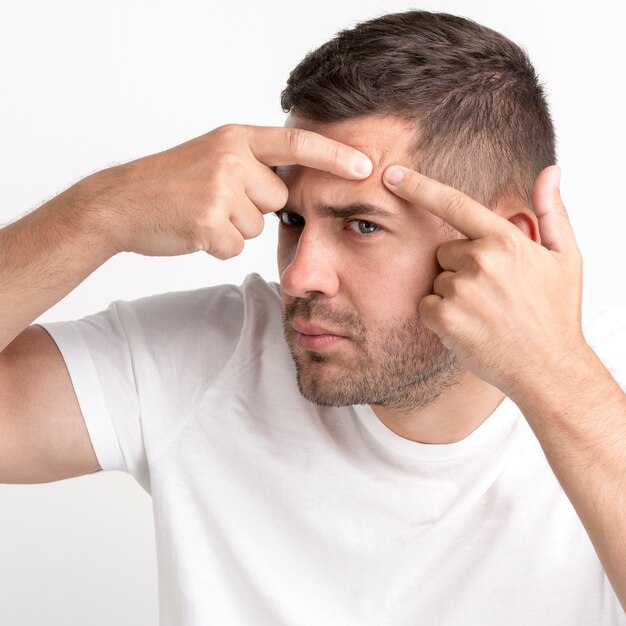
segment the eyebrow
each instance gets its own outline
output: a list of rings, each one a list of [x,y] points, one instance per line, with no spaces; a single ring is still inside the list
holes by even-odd
[[[396,216],[395,212],[389,210],[374,204],[360,202],[358,203],[351,203],[344,205],[339,205],[317,204],[313,206],[313,210],[319,217],[348,218],[356,215],[371,216],[376,216],[390,218]],[[287,205],[283,210],[298,214],[298,211]]]

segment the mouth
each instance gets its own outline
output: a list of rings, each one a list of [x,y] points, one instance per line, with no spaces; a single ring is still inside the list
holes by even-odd
[[[330,349],[347,340],[347,336],[343,335],[337,330],[331,329],[315,323],[300,321],[293,321],[291,325],[296,334],[296,344],[300,349],[319,352]]]

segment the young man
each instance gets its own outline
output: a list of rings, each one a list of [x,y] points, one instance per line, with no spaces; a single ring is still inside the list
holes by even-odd
[[[193,626],[211,624],[625,624],[626,583],[625,394],[598,357],[602,355],[618,378],[625,376],[626,316],[618,310],[581,314],[581,259],[559,194],[553,130],[541,89],[524,52],[501,35],[459,17],[415,11],[381,17],[346,31],[306,57],[289,78],[282,105],[291,113],[285,129],[226,126],[171,150],[90,176],[30,215],[0,231],[3,330],[0,339],[0,481],[42,483],[105,469],[129,471],[153,497],[158,546],[161,623]],[[278,212],[280,287],[252,274],[241,287],[223,286],[112,303],[107,310],[77,321],[25,327],[117,251],[169,256],[203,249],[221,259],[236,255],[263,227],[263,213]]]

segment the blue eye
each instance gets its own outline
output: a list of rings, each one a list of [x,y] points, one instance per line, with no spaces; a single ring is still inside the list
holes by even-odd
[[[304,225],[304,218],[301,216],[295,213],[283,210],[279,210],[276,214],[281,223],[286,226],[300,226]]]
[[[364,220],[355,220],[350,222],[350,226],[355,226],[358,231],[358,234],[364,235],[368,235],[373,233],[377,231],[380,227],[376,224],[372,222]],[[353,232],[356,232],[354,228],[352,228]]]

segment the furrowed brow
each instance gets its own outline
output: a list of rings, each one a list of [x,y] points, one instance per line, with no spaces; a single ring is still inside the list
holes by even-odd
[[[343,206],[319,204],[314,206],[314,212],[321,217],[348,218],[356,215],[363,216],[393,217],[395,213],[379,206],[367,203],[353,203]]]

